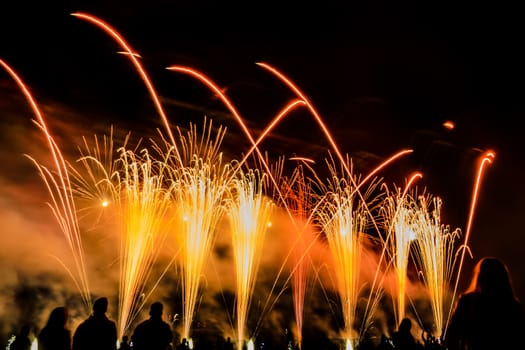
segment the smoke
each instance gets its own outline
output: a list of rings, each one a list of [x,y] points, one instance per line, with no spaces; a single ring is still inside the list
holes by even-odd
[[[82,304],[78,287],[75,283],[74,256],[48,205],[49,195],[35,167],[24,154],[29,155],[42,164],[51,165],[50,153],[41,131],[30,121],[31,117],[12,106],[23,106],[25,102],[20,98],[12,97],[10,105],[3,99],[1,106],[7,112],[1,124],[3,132],[0,159],[5,166],[0,174],[0,218],[3,230],[0,236],[0,272],[3,277],[0,283],[0,308],[4,309],[0,330],[4,341],[24,323],[32,323],[37,330],[43,327],[51,310],[57,306],[68,306],[70,316],[68,327],[73,330],[89,313]],[[273,216],[273,222],[266,232],[256,284],[251,300],[247,328],[251,336],[270,342],[283,340],[298,336],[294,303],[293,275],[301,263],[307,276],[304,288],[304,304],[300,305],[304,322],[302,334],[304,342],[313,337],[333,339],[341,337],[342,323],[332,258],[326,242],[321,237],[316,227],[293,221],[288,213],[277,206]],[[227,220],[223,218],[217,228],[213,249],[202,273],[201,292],[197,307],[193,332],[200,335],[217,334],[235,338],[235,275],[231,237]],[[80,217],[84,260],[92,297],[106,296],[110,299],[109,316],[115,320],[117,316],[119,277],[119,228],[111,210],[96,209]],[[165,315],[177,332],[181,331],[182,300],[180,271],[177,258],[180,248],[173,235],[168,236],[146,283],[142,309],[131,326],[147,317],[149,303],[159,299],[165,303]],[[91,134],[108,134],[108,125],[96,125],[62,106],[54,104],[42,106],[56,142],[69,160],[76,160],[79,155],[77,147],[88,129]],[[364,293],[359,307],[367,303],[367,290],[376,278],[384,280],[385,294],[375,312],[372,328],[386,334],[397,326],[392,324],[390,276],[381,276],[380,253],[371,243],[366,246],[360,273]],[[415,307],[423,311],[413,318],[422,325],[429,319],[427,297],[420,283],[414,278],[406,289]],[[116,133],[116,143],[122,142],[123,136]]]

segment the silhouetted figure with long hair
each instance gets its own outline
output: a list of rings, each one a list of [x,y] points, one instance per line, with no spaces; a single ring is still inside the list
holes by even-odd
[[[38,350],[71,350],[71,333],[69,329],[67,329],[66,324],[68,316],[67,309],[64,307],[57,307],[51,311],[50,315],[46,324],[40,332],[38,336]]]
[[[31,348],[31,340],[29,336],[31,331],[31,326],[28,324],[24,324],[21,328],[12,344],[10,346],[10,350],[30,350]]]
[[[134,350],[163,350],[172,349],[171,345],[173,338],[173,334],[170,325],[162,319],[163,311],[163,304],[159,302],[155,302],[151,304],[149,313],[150,317],[137,325],[131,338]]]
[[[106,315],[108,307],[108,299],[104,297],[95,300],[93,307],[93,311],[92,315],[78,326],[73,337],[73,350],[116,350],[117,342],[117,332],[115,322],[109,319]]]
[[[445,335],[444,341],[449,350],[524,349],[523,334],[525,330],[525,314],[521,303],[515,298],[507,268],[499,259],[492,257],[485,257],[478,262],[475,268],[470,288],[459,298],[452,315],[450,323]]]

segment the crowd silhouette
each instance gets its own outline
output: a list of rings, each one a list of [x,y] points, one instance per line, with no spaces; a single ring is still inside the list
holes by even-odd
[[[522,336],[525,326],[525,312],[523,306],[515,296],[507,266],[500,260],[493,257],[484,257],[476,264],[469,288],[458,297],[453,309],[448,326],[439,340],[424,331],[420,338],[414,336],[413,320],[407,317],[402,320],[391,336],[384,334],[378,340],[365,337],[355,350],[389,350],[393,349],[408,350],[464,350],[525,349],[525,343]],[[130,336],[124,334],[118,343],[116,323],[107,317],[108,301],[107,297],[100,297],[93,303],[92,314],[78,325],[73,334],[67,327],[68,319],[68,309],[63,306],[56,307],[50,313],[47,322],[37,335],[38,350],[186,350],[191,347],[186,338],[177,341],[170,324],[163,319],[163,304],[158,301],[151,303],[149,311],[149,317],[138,324]],[[32,328],[31,324],[24,324],[17,333],[15,339],[7,347],[11,350],[30,350],[32,345],[31,336]],[[211,350],[232,350],[236,347],[230,337],[219,337],[215,345],[199,346],[198,342],[194,349]],[[303,344],[303,349],[339,349],[337,345],[327,345]],[[271,350],[290,349],[290,338],[284,345]]]

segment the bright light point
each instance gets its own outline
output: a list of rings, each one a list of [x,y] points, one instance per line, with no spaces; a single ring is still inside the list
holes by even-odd
[[[31,350],[38,350],[38,343],[37,338],[35,338],[32,343],[31,346]]]
[[[491,158],[488,160],[492,161],[495,158],[496,154],[495,152],[491,150],[487,150],[485,153],[485,157],[487,158]]]
[[[250,339],[247,345],[247,350],[254,350],[254,344],[253,339]]]
[[[188,215],[184,215],[183,217],[183,221],[186,222],[190,221],[189,220],[189,216]]]
[[[190,338],[189,337],[188,343],[188,347],[189,349],[193,349],[194,347],[193,340]]]
[[[103,208],[104,207],[108,207],[109,205],[109,201],[105,200],[103,200],[101,204]]]
[[[268,222],[267,225],[268,228],[272,227],[272,222]]]
[[[348,339],[347,338],[346,343],[345,349],[348,350],[353,350],[353,348],[350,340]]]
[[[412,230],[408,230],[407,232],[407,236],[406,236],[409,241],[414,241],[416,238],[417,237],[415,232]]]
[[[447,121],[443,123],[443,125],[446,129],[451,130],[452,130],[456,127],[455,126],[454,122],[450,121]]]

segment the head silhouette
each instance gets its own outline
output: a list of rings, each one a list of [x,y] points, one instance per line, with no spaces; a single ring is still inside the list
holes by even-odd
[[[162,317],[163,309],[163,304],[160,302],[155,302],[151,304],[149,314],[152,318],[160,318]]]
[[[513,293],[508,271],[504,263],[498,259],[493,257],[486,257],[478,261],[474,270],[473,278],[470,289],[471,291],[475,291],[484,295],[507,299],[513,298]]]
[[[24,324],[21,328],[19,334],[20,337],[28,337],[31,331],[31,326],[28,324]]]
[[[404,333],[410,333],[411,327],[412,327],[412,323],[410,319],[408,318],[404,318],[400,323],[399,328],[399,332]]]
[[[46,324],[46,327],[61,328],[65,327],[65,326],[67,319],[67,309],[64,307],[57,307],[51,311],[50,315]]]
[[[102,315],[106,313],[108,308],[108,300],[106,297],[103,297],[96,299],[93,305],[93,311],[94,315]]]

